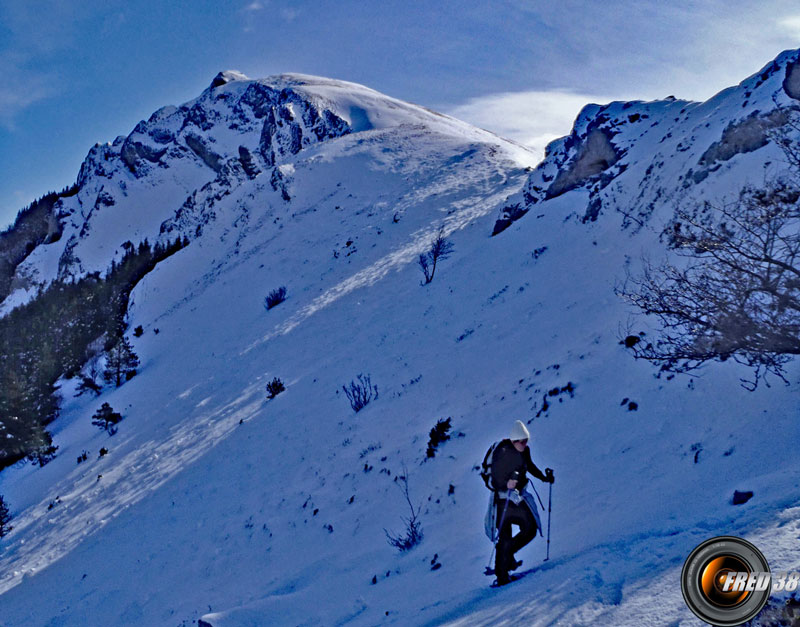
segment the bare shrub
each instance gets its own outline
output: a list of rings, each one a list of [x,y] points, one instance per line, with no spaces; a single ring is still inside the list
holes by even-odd
[[[419,519],[419,507],[415,509],[409,495],[408,476],[407,469],[404,464],[403,471],[403,475],[396,478],[397,484],[401,490],[406,501],[410,509],[410,517],[402,519],[405,526],[404,530],[401,534],[396,534],[385,529],[384,530],[388,543],[402,552],[410,550],[421,542],[423,538],[423,533],[421,523]]]
[[[429,249],[425,254],[420,254],[418,261],[425,278],[424,284],[428,284],[433,280],[437,262],[441,259],[445,259],[450,256],[453,250],[453,244],[447,240],[444,234],[444,227],[442,227],[432,241]]]
[[[638,342],[629,347],[637,358],[651,361],[672,372],[690,372],[710,361],[733,360],[751,367],[756,375],[753,381],[742,381],[752,390],[764,374],[771,373],[783,379],[783,365],[800,352],[800,188],[790,182],[774,181],[761,188],[744,188],[735,202],[722,206],[703,205],[690,210],[678,210],[665,234],[678,259],[654,264],[645,258],[640,276],[630,276],[615,291],[638,308],[642,313],[655,316],[660,322],[660,335],[651,342]]]
[[[357,413],[367,405],[372,400],[378,398],[378,390],[377,385],[372,385],[370,375],[359,374],[356,380],[351,381],[349,387],[341,386],[347,397],[354,412]]]

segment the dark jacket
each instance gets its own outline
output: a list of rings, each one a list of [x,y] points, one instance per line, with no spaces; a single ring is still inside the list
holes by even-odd
[[[505,439],[498,444],[494,452],[491,465],[492,471],[492,482],[495,490],[503,491],[507,490],[507,482],[513,478],[514,472],[518,473],[516,489],[520,491],[526,486],[528,481],[526,472],[545,482],[546,476],[532,461],[530,450],[527,446],[522,453],[517,451],[510,439]]]

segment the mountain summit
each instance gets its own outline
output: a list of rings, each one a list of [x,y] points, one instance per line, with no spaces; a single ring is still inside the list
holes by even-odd
[[[401,147],[393,151],[396,159],[410,157],[414,150],[426,151],[424,136],[446,136],[450,145],[495,147],[500,149],[499,157],[532,164],[532,157],[521,148],[451,118],[391,98],[352,83],[302,75],[283,75],[251,81],[238,71],[220,72],[201,96],[178,107],[162,107],[127,135],[92,148],[82,166],[75,186],[53,202],[48,215],[53,216],[28,237],[25,248],[33,253],[19,261],[0,243],[0,256],[8,260],[6,283],[17,294],[8,300],[4,310],[25,300],[35,287],[42,287],[55,280],[73,280],[94,271],[105,271],[113,259],[123,255],[122,242],[146,239],[153,242],[180,234],[194,240],[215,216],[220,201],[234,192],[243,196],[261,195],[276,210],[288,205],[296,188],[307,187],[301,178],[312,165],[348,153],[366,153],[384,137],[395,136],[409,144],[409,155],[403,155]],[[48,245],[54,240],[52,220],[58,221],[58,245]],[[355,134],[357,138],[333,144],[331,140]],[[245,203],[240,200],[228,211],[238,211]]]

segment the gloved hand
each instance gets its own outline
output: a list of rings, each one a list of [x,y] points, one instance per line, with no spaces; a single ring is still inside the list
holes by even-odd
[[[508,496],[508,500],[512,501],[517,506],[522,500],[522,496],[518,491],[514,490],[510,490],[507,492]]]
[[[553,485],[554,481],[554,478],[553,469],[550,468],[546,468],[545,473],[546,477],[545,481]]]

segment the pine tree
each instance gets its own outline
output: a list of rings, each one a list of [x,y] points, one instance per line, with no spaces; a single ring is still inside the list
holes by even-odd
[[[52,443],[52,438],[47,431],[42,430],[43,435],[45,442],[31,451],[28,455],[28,459],[36,466],[43,467],[50,462],[56,457],[56,453],[59,447],[53,444]]]
[[[140,363],[138,357],[134,352],[132,346],[124,336],[108,352],[106,366],[104,373],[104,379],[108,382],[114,382],[117,387],[121,386],[123,382],[128,380],[136,374],[136,370]]]
[[[5,535],[13,529],[10,525],[11,515],[8,507],[2,496],[0,496],[0,539]]]
[[[106,430],[111,436],[117,432],[116,426],[123,418],[121,414],[115,411],[107,402],[102,404],[102,405],[92,417],[92,424]]]

